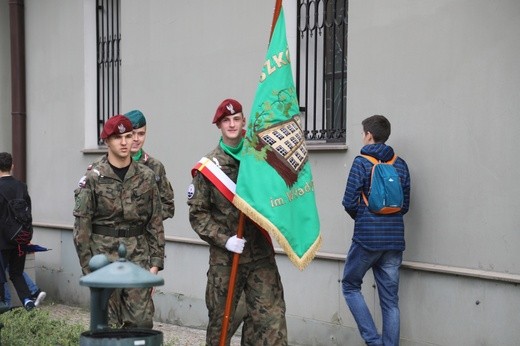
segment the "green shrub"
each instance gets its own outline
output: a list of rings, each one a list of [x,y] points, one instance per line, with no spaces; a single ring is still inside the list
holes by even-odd
[[[39,309],[34,309],[28,312],[22,308],[17,308],[0,315],[0,322],[4,325],[1,331],[1,345],[16,346],[60,346],[79,345],[80,335],[85,330],[84,326],[76,324],[70,324],[63,321],[52,319],[47,311]]]

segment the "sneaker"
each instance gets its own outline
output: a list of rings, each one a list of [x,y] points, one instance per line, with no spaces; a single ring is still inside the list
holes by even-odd
[[[39,290],[38,288],[36,292],[35,290],[35,292],[31,294],[30,299],[32,299],[34,302],[37,298],[37,297],[41,292],[40,288]]]
[[[35,304],[33,300],[29,299],[26,299],[24,303],[24,306],[27,311],[29,311],[35,308]]]
[[[0,300],[0,314],[1,314],[10,310],[10,307],[5,300]]]
[[[42,291],[37,291],[33,297],[34,301],[34,305],[37,307],[41,304],[46,297],[46,292]]]

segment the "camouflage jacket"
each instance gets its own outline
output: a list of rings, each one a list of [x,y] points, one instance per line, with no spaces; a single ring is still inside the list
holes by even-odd
[[[174,217],[175,208],[174,201],[174,192],[169,180],[166,176],[166,172],[163,164],[158,160],[150,156],[143,150],[141,157],[138,162],[143,164],[150,168],[155,174],[155,179],[158,186],[161,201],[162,205],[162,214],[163,220]]]
[[[117,249],[120,241],[126,245],[127,253],[127,259],[147,269],[156,266],[162,269],[164,264],[164,230],[162,220],[162,211],[159,193],[153,172],[145,166],[136,162],[132,162],[123,181],[115,174],[109,164],[106,155],[97,162],[94,168],[90,167],[86,174],[80,181],[79,187],[75,191],[75,205],[73,213],[75,217],[73,239],[84,275],[90,272],[88,265],[90,259],[94,254],[105,253],[111,262],[118,258]],[[115,237],[93,233],[93,227],[102,226],[116,229],[143,226],[143,234],[131,237]]]
[[[189,219],[192,227],[199,237],[210,245],[210,253],[209,264],[214,265],[230,265],[234,254],[225,248],[226,241],[232,236],[236,235],[240,211],[227,200],[216,187],[198,171],[193,179],[188,195]],[[245,247],[240,257],[240,263],[246,263],[275,255],[272,246],[253,222],[247,219],[244,228]],[[238,173],[239,163],[218,146],[206,156],[217,164],[230,179],[236,182]]]

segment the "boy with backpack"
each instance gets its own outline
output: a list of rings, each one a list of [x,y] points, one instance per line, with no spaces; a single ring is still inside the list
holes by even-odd
[[[5,294],[3,285],[6,281],[5,269],[8,268],[10,278],[17,292],[19,298],[26,310],[30,310],[34,308],[35,304],[23,275],[25,263],[26,253],[20,249],[22,244],[30,242],[32,235],[31,201],[26,184],[14,178],[11,174],[13,167],[12,155],[3,151],[0,155],[0,245],[1,255],[0,280],[0,313],[4,312],[10,308],[5,301]]]
[[[374,115],[363,120],[363,145],[361,155],[354,159],[348,178],[342,204],[347,212],[355,221],[352,243],[345,262],[342,284],[343,294],[347,304],[357,324],[361,335],[367,345],[399,345],[400,325],[400,313],[398,304],[399,270],[402,260],[402,255],[405,248],[403,215],[408,212],[410,197],[410,176],[406,162],[399,157],[395,157],[392,147],[385,144],[390,135],[391,129],[390,122],[383,115]],[[382,314],[382,335],[378,332],[370,312],[361,292],[361,287],[365,273],[372,268],[378,291]]]

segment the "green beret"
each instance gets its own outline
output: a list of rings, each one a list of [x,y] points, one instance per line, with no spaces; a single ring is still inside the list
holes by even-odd
[[[138,110],[133,110],[126,113],[124,114],[131,122],[134,129],[140,128],[146,125],[146,120],[142,112]]]

